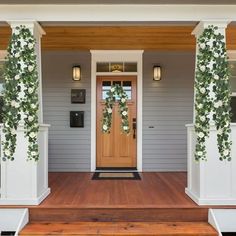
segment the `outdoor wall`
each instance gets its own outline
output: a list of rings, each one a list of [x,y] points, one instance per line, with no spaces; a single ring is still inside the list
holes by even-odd
[[[90,89],[91,85],[90,68],[90,52],[77,52],[42,52],[43,90],[43,101],[44,123],[52,124],[49,130],[49,171],[88,171],[90,168],[90,142],[91,108]],[[84,128],[70,128],[69,111],[85,111]],[[86,104],[71,104],[71,88],[81,88],[86,89]],[[78,82],[72,81],[72,65],[79,64],[82,70],[82,79]]]
[[[193,105],[193,86],[194,64],[194,53],[166,52],[144,52],[143,71],[144,78],[143,87],[143,171],[171,171],[186,170],[187,158],[187,141],[185,123],[192,123]],[[44,122],[52,125],[49,131],[49,171],[90,171],[90,115],[91,117],[90,109],[91,103],[90,94],[91,80],[90,63],[90,53],[77,51],[71,52],[46,52],[44,51],[42,55],[43,71],[43,94]],[[81,111],[85,111],[85,128],[70,128],[69,123],[69,110]],[[70,97],[70,92],[71,88],[82,88],[86,89],[86,104],[71,104]],[[73,82],[71,72],[73,64],[81,64],[82,72],[82,78],[80,82]],[[157,63],[162,66],[162,80],[158,82],[152,81],[152,66]]]
[[[185,124],[192,123],[193,117],[193,90],[195,57],[193,53],[167,52],[156,53],[154,52],[145,52],[143,59],[144,78],[143,89],[143,171],[181,171],[187,169],[187,140]],[[156,63],[162,67],[162,77],[161,81],[152,81],[152,68]]]

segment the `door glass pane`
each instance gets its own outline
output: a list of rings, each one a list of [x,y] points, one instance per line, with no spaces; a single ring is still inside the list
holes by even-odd
[[[132,98],[132,82],[130,81],[123,81],[123,88],[127,95],[129,100]]]
[[[124,64],[124,71],[127,72],[137,72],[137,63],[129,62],[128,64],[128,62]]]
[[[111,88],[111,81],[103,81],[102,84],[102,99],[106,99],[107,97],[107,93]]]
[[[232,114],[231,121],[232,122],[236,123],[236,97],[232,97],[231,100],[231,107],[232,111],[231,109]]]
[[[121,81],[113,81],[113,85],[116,85],[117,84],[121,86]]]
[[[102,63],[97,63],[97,72],[109,72],[109,63],[105,63],[101,62]]]

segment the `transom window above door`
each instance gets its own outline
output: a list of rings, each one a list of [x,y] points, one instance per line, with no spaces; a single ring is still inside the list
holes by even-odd
[[[132,98],[132,81],[103,81],[102,84],[102,98],[104,101],[107,97],[107,93],[111,88],[111,86],[117,84],[121,86],[122,86],[128,97],[128,100],[131,100]],[[119,100],[119,98],[120,97],[116,96],[116,100]]]
[[[129,72],[137,72],[137,63],[135,62],[98,62],[96,65],[96,71],[99,72],[110,72],[114,73]]]

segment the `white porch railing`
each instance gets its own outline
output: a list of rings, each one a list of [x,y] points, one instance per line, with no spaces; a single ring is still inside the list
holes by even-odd
[[[232,147],[232,161],[220,161],[219,158],[217,143],[217,134],[215,126],[212,125],[210,128],[210,133],[209,137],[206,142],[207,157],[207,161],[201,161],[197,164],[194,156],[196,140],[196,136],[194,130],[194,125],[190,124],[186,125],[187,129],[188,157],[188,181],[187,185],[186,192],[194,201],[200,205],[236,205],[236,124],[231,122],[231,130],[232,128],[231,138],[233,142]]]

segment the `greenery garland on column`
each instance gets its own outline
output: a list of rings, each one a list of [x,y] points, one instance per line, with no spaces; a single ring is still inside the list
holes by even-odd
[[[38,120],[38,111],[39,107],[38,96],[38,85],[39,85],[36,60],[35,49],[36,40],[30,30],[24,26],[19,26],[14,29],[8,49],[8,54],[6,58],[4,77],[5,77],[4,100],[4,113],[3,120],[4,126],[3,130],[4,134],[3,147],[3,151],[4,155],[3,160],[14,160],[14,154],[16,149],[17,135],[17,129],[19,124],[23,124],[25,136],[28,140],[28,160],[33,160],[37,161],[39,159],[39,155],[37,139],[39,127]]]
[[[103,133],[110,133],[110,131],[112,123],[112,112],[114,104],[116,100],[116,96],[120,97],[119,98],[119,111],[121,118],[121,129],[123,133],[129,134],[130,130],[128,116],[128,111],[127,100],[128,98],[126,93],[123,89],[123,87],[117,84],[111,87],[110,91],[107,92],[107,96],[105,100],[105,107],[103,110],[102,129]]]
[[[218,27],[214,26],[210,26],[205,29],[200,37],[199,37],[197,42],[199,51],[197,57],[197,63],[195,83],[195,131],[197,135],[197,139],[195,157],[196,161],[202,160],[206,160],[206,150],[205,143],[206,139],[209,135],[210,123],[214,121],[217,131],[217,138],[218,148],[220,156],[220,160],[231,160],[231,146],[232,142],[230,140],[230,119],[231,115],[230,110],[230,99],[229,72],[229,68],[227,60],[226,47],[223,34],[217,32]]]

